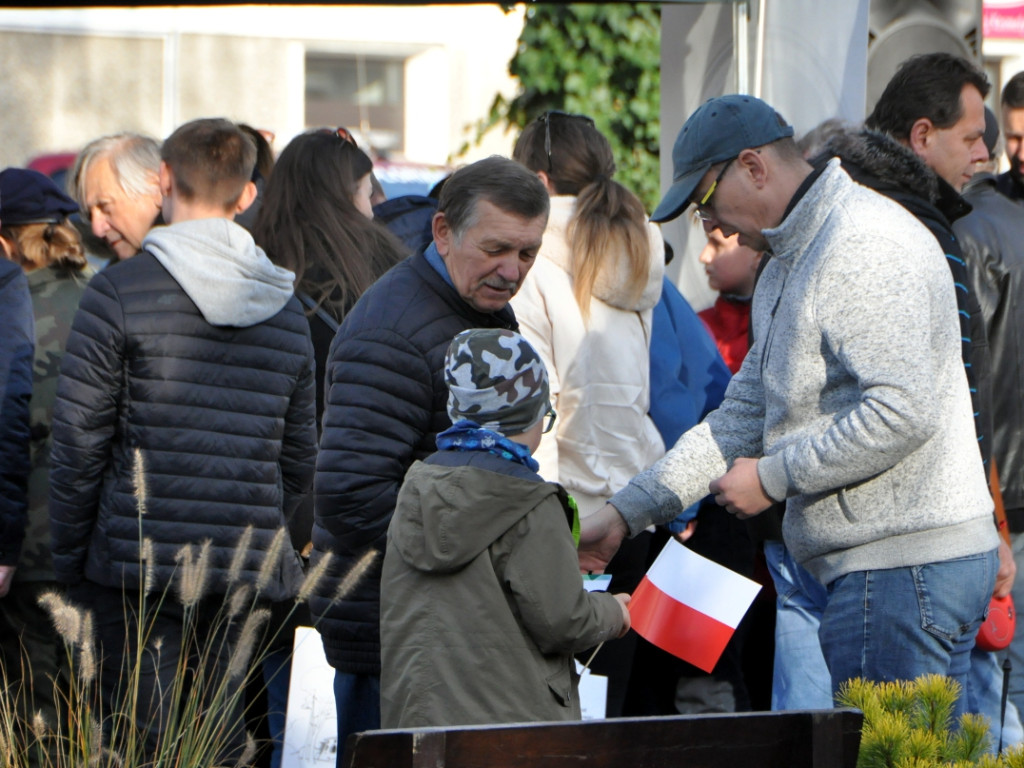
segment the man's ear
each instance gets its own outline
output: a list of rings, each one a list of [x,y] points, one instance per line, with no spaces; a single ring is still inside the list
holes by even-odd
[[[241,214],[251,206],[257,197],[257,189],[254,182],[250,181],[246,184],[234,208],[233,213],[237,215]]]
[[[173,174],[169,166],[165,161],[161,161],[158,180],[159,188],[162,197],[167,198],[171,196],[174,184]]]
[[[744,149],[737,157],[736,161],[741,167],[744,172],[748,174],[757,188],[760,189],[764,187],[768,180],[769,174],[769,168],[763,153],[755,149]]]
[[[553,196],[557,194],[551,181],[547,173],[543,171],[537,171],[537,175],[548,192],[549,196]]]
[[[923,117],[914,122],[910,130],[908,136],[907,144],[917,155],[921,155],[929,148],[934,132],[934,125],[930,119]]]
[[[451,246],[452,238],[452,233],[445,216],[444,212],[438,212],[433,216],[432,223],[432,231],[435,245],[439,253],[442,257],[446,256]]]

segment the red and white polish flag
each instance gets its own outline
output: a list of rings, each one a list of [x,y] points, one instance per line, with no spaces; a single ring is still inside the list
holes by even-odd
[[[670,539],[634,592],[629,606],[632,628],[651,643],[707,672],[711,672],[736,628],[761,588],[759,584],[693,552],[674,539]]]

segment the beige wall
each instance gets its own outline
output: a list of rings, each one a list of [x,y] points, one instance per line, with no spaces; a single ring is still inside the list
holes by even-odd
[[[45,152],[76,151],[91,138],[119,130],[132,130],[156,134],[161,130],[162,100],[162,41],[157,38],[115,38],[4,32],[0,36],[0,102],[3,110],[0,166],[23,165],[34,155]]]
[[[181,8],[17,10],[0,9],[0,103],[4,111],[0,166],[21,165],[40,153],[75,151],[97,136],[125,130],[140,131],[161,139],[186,120],[204,116],[223,116],[276,132],[278,152],[304,125],[304,51],[380,54],[406,57],[406,155],[412,161],[443,164],[463,145],[499,90],[510,97],[516,87],[506,70],[522,25],[522,9],[505,15],[495,3],[449,6],[318,6],[222,8]],[[495,129],[480,146],[471,147],[466,159],[510,151],[515,137]]]

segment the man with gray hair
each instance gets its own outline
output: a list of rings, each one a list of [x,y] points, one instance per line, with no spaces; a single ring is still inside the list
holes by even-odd
[[[624,536],[669,520],[710,491],[728,512],[747,519],[786,499],[783,540],[798,562],[829,588],[819,634],[834,693],[848,679],[902,680],[933,672],[965,682],[971,650],[993,588],[998,563],[991,501],[975,436],[970,395],[961,356],[956,296],[942,252],[923,225],[900,205],[852,181],[837,158],[814,168],[803,159],[784,120],[768,105],[752,96],[733,95],[710,100],[695,112],[681,130],[673,151],[675,182],[652,217],[657,222],[677,217],[692,202],[707,226],[739,234],[741,244],[773,254],[754,292],[752,320],[755,342],[719,408],[684,435],[661,461],[636,477],[601,510],[584,521],[579,554],[582,568],[603,569]]]
[[[141,250],[143,240],[154,224],[160,223],[162,198],[159,185],[160,145],[155,139],[135,133],[120,133],[99,138],[89,143],[77,157],[69,177],[70,192],[80,206],[83,219],[90,224],[94,235],[105,241],[119,260],[130,258]]]
[[[339,766],[348,733],[380,727],[380,682],[379,588],[386,534],[405,473],[413,462],[437,451],[436,436],[452,425],[447,410],[448,393],[443,374],[445,353],[452,338],[466,328],[518,328],[509,303],[534,263],[548,218],[549,196],[537,176],[517,163],[497,155],[459,169],[445,182],[433,220],[433,244],[394,267],[365,292],[345,319],[332,344],[327,365],[323,425],[315,482],[316,508],[313,532],[314,560],[334,552],[335,578],[326,580],[325,592],[311,599],[310,608],[322,636],[328,660],[336,670],[335,689],[338,717]],[[332,600],[339,576],[369,552],[377,554],[371,566],[351,592]]]

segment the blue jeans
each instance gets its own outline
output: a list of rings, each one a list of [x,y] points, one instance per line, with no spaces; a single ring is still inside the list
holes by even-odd
[[[800,709],[828,709],[833,707],[831,678],[818,639],[819,622],[827,602],[827,590],[811,574],[798,564],[782,541],[769,540],[764,543],[765,560],[777,593],[774,660],[771,705],[773,711]]]
[[[343,760],[347,738],[351,734],[380,728],[380,679],[376,676],[344,673],[335,670],[334,691],[337,715],[338,748],[336,762],[337,768],[343,768]]]
[[[996,549],[974,556],[910,567],[853,572],[840,577],[828,585],[828,604],[822,617],[818,635],[831,675],[833,692],[837,692],[842,682],[858,677],[874,681],[912,680],[923,674],[940,674],[955,679],[965,694],[974,640],[992,593],[998,562]],[[967,710],[966,695],[960,695],[954,713],[954,719]]]

